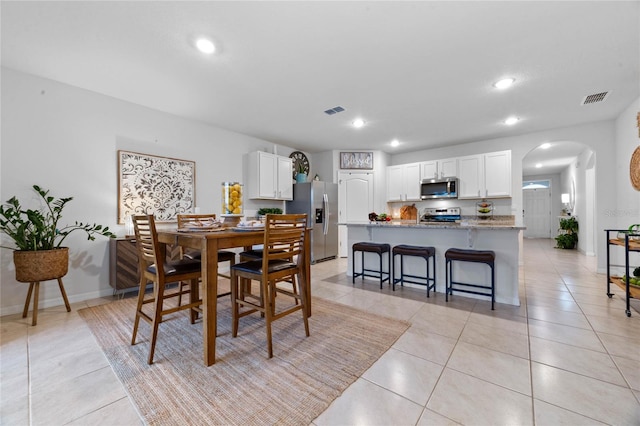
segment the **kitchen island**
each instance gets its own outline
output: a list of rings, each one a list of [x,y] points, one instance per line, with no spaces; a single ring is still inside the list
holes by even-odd
[[[348,235],[348,276],[352,277],[352,247],[354,243],[367,241],[372,242],[387,243],[393,246],[401,244],[432,246],[436,248],[436,268],[437,274],[436,291],[443,294],[445,290],[445,262],[444,253],[450,248],[485,250],[493,250],[496,255],[495,265],[496,269],[496,302],[520,306],[519,289],[520,234],[524,227],[513,225],[513,221],[464,220],[459,223],[410,223],[397,221],[385,222],[347,223]],[[490,268],[482,264],[454,262],[456,280],[471,282],[490,283]],[[425,263],[423,259],[405,256],[405,273],[420,275],[425,275]],[[365,264],[367,268],[378,268],[377,256],[365,256]],[[486,300],[484,296],[468,295],[454,292],[454,297],[475,297]],[[426,291],[425,286],[414,286]],[[355,261],[360,263],[360,254]],[[399,256],[397,260],[399,266]]]

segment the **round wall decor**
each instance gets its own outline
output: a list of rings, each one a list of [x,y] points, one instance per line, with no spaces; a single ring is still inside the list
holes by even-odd
[[[301,151],[293,151],[289,156],[293,161],[293,170],[292,175],[295,180],[297,173],[303,173],[308,175],[310,169],[308,157]]]
[[[640,146],[638,146],[632,155],[630,163],[630,179],[633,187],[638,191],[640,191]]]

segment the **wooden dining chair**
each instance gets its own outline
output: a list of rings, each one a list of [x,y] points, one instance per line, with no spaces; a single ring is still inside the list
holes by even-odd
[[[178,229],[185,228],[192,226],[203,226],[216,220],[216,214],[178,214],[177,217],[178,225]],[[235,264],[236,254],[232,251],[220,250],[218,253],[218,263],[225,262],[229,262],[229,268]],[[201,251],[194,249],[188,249],[183,252],[183,257],[184,257],[196,260],[201,260]],[[225,278],[230,279],[230,275],[228,275],[218,272],[218,276]],[[220,297],[230,295],[230,292],[226,292],[218,295]],[[178,303],[181,303],[180,298]]]
[[[266,215],[263,251],[262,259],[243,262],[233,265],[231,269],[232,311],[232,336],[237,337],[239,322],[239,318],[257,312],[263,313],[266,328],[268,357],[273,357],[272,340],[272,322],[297,311],[301,311],[305,329],[306,337],[310,335],[307,316],[306,297],[308,282],[298,286],[301,291],[297,292],[275,286],[278,282],[290,280],[294,283],[298,282],[303,272],[304,264],[304,255],[305,231],[307,223],[307,214],[292,214],[288,215]],[[261,298],[257,300],[246,296],[239,279],[245,279],[259,281]],[[279,297],[278,301],[287,304],[283,307],[276,307],[276,293],[283,293],[290,297]]]
[[[190,323],[194,323],[200,310],[201,300],[199,296],[199,280],[201,276],[201,261],[185,258],[175,261],[167,262],[160,249],[153,215],[135,215],[133,219],[139,263],[140,284],[135,317],[131,344],[135,345],[139,322],[141,318],[150,323],[151,329],[150,349],[148,363],[152,365],[159,326],[164,316],[182,310],[190,310]],[[184,294],[189,294],[189,304],[165,307],[165,300],[174,297],[180,297]],[[178,290],[170,293],[166,291],[167,284],[175,282],[189,282],[187,291],[181,285]],[[153,282],[153,293],[147,297],[145,290],[149,282]],[[153,305],[151,314],[143,311],[144,305]]]

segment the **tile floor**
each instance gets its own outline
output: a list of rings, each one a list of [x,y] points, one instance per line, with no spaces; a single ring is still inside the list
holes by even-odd
[[[553,240],[525,240],[525,264],[521,269],[521,307],[498,304],[493,312],[488,301],[471,299],[457,295],[446,305],[442,292],[427,300],[423,291],[406,287],[400,291],[380,290],[376,283],[356,281],[355,287],[344,274],[346,259],[315,264],[312,270],[314,295],[411,322],[412,326],[385,354],[314,421],[314,425],[455,425],[585,425],[590,424],[640,425],[640,314],[634,310],[631,318],[626,318],[620,290],[611,300],[604,295],[605,276],[595,274],[595,261],[576,252],[553,249]],[[77,311],[88,305],[111,302],[111,297],[74,304],[70,314],[60,307],[41,310],[36,328],[18,315],[1,317],[0,378],[0,425],[134,425],[143,423]]]

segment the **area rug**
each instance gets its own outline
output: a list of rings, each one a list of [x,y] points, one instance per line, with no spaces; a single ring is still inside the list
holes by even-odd
[[[316,298],[312,301],[313,316],[309,318],[311,336],[305,337],[301,316],[295,313],[273,323],[274,358],[267,359],[265,326],[259,314],[241,318],[238,338],[231,338],[231,312],[229,298],[220,299],[218,307],[218,333],[215,365],[205,368],[203,361],[202,322],[190,325],[187,312],[176,313],[160,325],[154,364],[147,365],[150,329],[146,322],[141,321],[137,345],[130,345],[135,303],[133,298],[80,310],[79,314],[88,324],[116,374],[124,385],[146,423],[152,425],[309,425],[337,397],[381,356],[409,327],[408,323],[376,315],[343,305]]]

